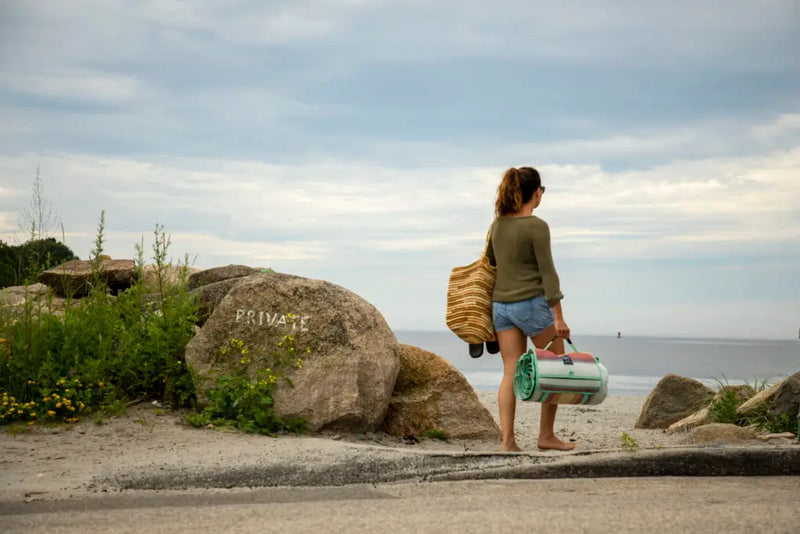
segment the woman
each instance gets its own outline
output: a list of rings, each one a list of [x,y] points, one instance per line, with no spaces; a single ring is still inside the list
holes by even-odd
[[[549,227],[546,222],[531,214],[540,203],[545,190],[537,171],[532,167],[509,168],[502,178],[496,202],[496,218],[491,227],[487,255],[491,263],[498,267],[493,297],[493,318],[504,366],[504,373],[498,396],[503,451],[520,451],[514,437],[514,425],[516,402],[513,385],[516,361],[527,349],[527,338],[530,337],[535,347],[543,348],[553,340],[550,349],[559,354],[564,353],[563,339],[568,338],[571,332],[563,317],[559,281],[551,256]],[[538,445],[539,449],[572,450],[576,444],[562,441],[556,437],[553,429],[557,408],[556,404],[542,404]]]

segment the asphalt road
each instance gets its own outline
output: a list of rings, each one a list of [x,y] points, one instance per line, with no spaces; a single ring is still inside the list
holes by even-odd
[[[251,532],[315,533],[328,532],[459,532],[524,533],[539,532],[650,532],[654,533],[725,532],[800,533],[800,476],[784,477],[685,477],[466,481],[462,482],[406,483],[307,488],[274,488],[154,492],[142,491],[102,494],[75,500],[0,503],[0,528],[4,533],[121,532],[224,532],[228,533]]]

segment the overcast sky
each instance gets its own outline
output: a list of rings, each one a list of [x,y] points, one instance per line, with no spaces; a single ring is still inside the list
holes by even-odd
[[[547,192],[536,214],[548,221],[563,292],[565,316],[574,333],[796,339],[800,323],[800,3],[795,1],[549,2],[514,0],[441,2],[408,0],[206,1],[1,1],[0,6],[0,234],[5,242],[25,239],[19,223],[39,165],[45,194],[63,222],[68,246],[87,259],[101,210],[106,212],[107,252],[117,258],[131,257],[142,236],[149,247],[156,222],[171,232],[174,258],[190,253],[199,268],[239,263],[328,280],[349,288],[377,306],[394,329],[443,330],[447,279],[452,266],[470,263],[480,254],[500,177],[507,166],[532,165],[540,169]]]

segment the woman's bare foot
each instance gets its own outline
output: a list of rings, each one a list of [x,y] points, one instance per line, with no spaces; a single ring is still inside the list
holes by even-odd
[[[515,442],[507,446],[505,443],[502,447],[502,452],[522,452],[522,450]]]
[[[546,438],[539,437],[537,445],[540,450],[547,450],[570,451],[576,448],[576,443],[564,442],[559,439],[553,435],[553,436]]]

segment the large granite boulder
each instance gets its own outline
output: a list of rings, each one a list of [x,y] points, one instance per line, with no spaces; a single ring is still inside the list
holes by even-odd
[[[440,430],[445,432],[450,439],[500,439],[500,430],[489,411],[482,405],[474,391],[462,374],[449,363],[437,355],[409,345],[401,345],[402,351],[400,370],[382,429],[394,436],[418,435],[431,430]]]
[[[236,284],[250,276],[257,273],[251,273],[241,276],[237,275],[200,285],[191,290],[191,293],[197,297],[198,301],[198,324],[202,326],[218,305]],[[221,272],[216,269],[207,270],[216,272],[211,276],[206,277],[205,280],[215,280],[223,276],[226,271],[230,274],[248,272],[249,267],[240,270],[241,266],[228,266],[236,269],[230,270],[225,266]],[[263,275],[278,274],[271,270],[259,274]],[[293,277],[295,275],[281,274],[281,276],[288,277]],[[199,281],[195,280],[195,286]]]
[[[712,404],[729,395],[734,395],[737,400],[737,403],[742,404],[754,396],[756,392],[753,387],[748,384],[743,384],[741,385],[726,385],[722,387],[717,391],[712,400]]]
[[[56,296],[48,286],[40,283],[24,286],[14,286],[0,289],[0,306],[4,315],[19,317],[26,315],[27,306],[34,314],[41,315],[51,314],[56,315],[63,315],[68,305],[75,307],[79,305],[80,300],[72,300]]]
[[[770,410],[774,414],[784,414],[788,416],[790,420],[796,419],[800,410],[800,371],[790,376],[781,382],[772,400]]]
[[[188,288],[191,290],[207,285],[227,280],[249,276],[259,272],[257,269],[243,265],[227,265],[208,269],[195,272],[189,276],[188,283]]]
[[[27,302],[46,296],[50,291],[49,287],[41,283],[37,283],[25,286],[13,286],[4,288],[0,290],[0,306],[11,306],[13,307],[22,306]]]
[[[203,285],[191,290],[191,293],[197,297],[198,307],[198,323],[201,327],[211,315],[221,301],[225,298],[232,288],[243,279],[239,277],[235,277]]]
[[[68,296],[79,297],[88,294],[93,276],[93,262],[89,260],[73,260],[47,270],[39,274],[38,281],[50,287],[57,296],[64,297]],[[136,270],[134,260],[121,260],[103,259],[98,262],[99,277],[104,281],[111,292],[116,293],[132,286],[136,280]]]
[[[646,399],[634,428],[668,428],[671,424],[687,417],[708,405],[714,396],[715,392],[696,380],[671,374],[663,377]]]
[[[400,347],[383,317],[376,308],[350,291],[328,282],[275,273],[263,273],[241,278],[218,304],[202,328],[186,347],[185,356],[187,362],[199,376],[196,386],[199,405],[207,402],[206,393],[220,374],[230,373],[242,360],[240,353],[221,354],[221,349],[235,339],[242,341],[249,351],[246,366],[252,377],[260,369],[274,365],[274,354],[287,335],[292,336],[294,346],[304,360],[302,369],[287,367],[285,375],[294,386],[280,385],[274,394],[276,412],[283,417],[305,417],[311,430],[333,429],[350,432],[372,431],[383,421],[400,366]]]

